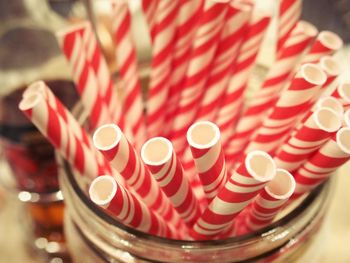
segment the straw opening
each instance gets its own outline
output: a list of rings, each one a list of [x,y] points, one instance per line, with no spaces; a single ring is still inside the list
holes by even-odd
[[[324,84],[327,78],[326,75],[319,66],[312,64],[306,64],[301,67],[301,73],[304,78],[309,82],[316,85],[320,85]]]
[[[341,70],[339,65],[335,59],[329,56],[328,56],[321,58],[320,62],[322,69],[326,71],[329,75],[335,76],[340,74]]]
[[[249,153],[248,154],[246,158],[246,163],[245,163],[248,171],[253,177],[254,178],[259,181],[264,182],[271,180],[275,175],[276,173],[276,165],[270,155],[265,152],[259,151],[253,151]]]
[[[152,165],[159,165],[163,164],[167,162],[171,159],[172,153],[172,145],[170,141],[165,138],[161,137],[156,137],[149,140],[142,146],[141,153],[142,160],[147,164]]]
[[[290,197],[294,192],[295,188],[295,181],[293,177],[287,170],[282,169],[278,169],[277,168],[275,177],[266,185],[265,190],[272,196],[277,199],[286,199]]]
[[[350,102],[350,83],[344,83],[338,86],[338,91],[340,95],[346,102]]]
[[[338,113],[339,114],[343,114],[344,109],[343,108],[342,104],[336,98],[328,96],[329,97],[324,97],[318,100],[317,107],[320,108],[325,108],[330,109]]]
[[[328,31],[323,31],[319,34],[319,38],[323,45],[330,49],[336,50],[341,48],[343,44],[343,42],[341,38],[339,36],[332,32]]]
[[[117,185],[115,181],[111,176],[107,175],[103,175],[94,179],[91,184],[89,190],[89,195],[92,201],[96,204],[102,206],[108,205],[111,202],[117,191]]]
[[[43,99],[42,95],[38,93],[33,93],[35,94],[30,94],[30,95],[22,99],[19,104],[19,109],[23,111],[23,110],[27,110],[32,108],[36,105]]]
[[[342,127],[337,133],[336,138],[338,146],[342,149],[345,153],[350,154],[350,128],[348,127]]]
[[[220,131],[218,127],[214,124],[208,121],[202,121],[194,124],[190,127],[187,133],[187,136],[189,144],[195,148],[204,149],[214,146],[219,140],[220,138]]]
[[[315,26],[308,22],[304,21],[298,21],[300,22],[296,25],[302,30],[302,32],[308,36],[316,36],[318,32],[317,28]]]
[[[22,95],[23,98],[29,97],[31,95],[37,93],[41,93],[43,92],[46,85],[43,81],[36,81],[29,85],[24,91]]]
[[[121,133],[120,129],[117,125],[113,124],[105,124],[98,128],[95,132],[93,136],[93,140],[94,144],[98,149],[103,150],[108,150],[114,148],[119,142],[121,138]]]
[[[316,124],[323,130],[329,132],[335,132],[340,128],[342,124],[341,119],[338,113],[331,109],[327,108],[321,108],[316,111],[314,115]]]

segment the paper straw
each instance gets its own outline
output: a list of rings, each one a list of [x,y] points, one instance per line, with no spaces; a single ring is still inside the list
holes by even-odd
[[[323,84],[322,88],[323,92],[322,93],[320,92],[316,97],[315,95],[315,100],[316,100],[328,89],[335,83],[336,79],[341,73],[341,69],[339,64],[333,57],[329,56],[325,56],[320,59],[320,60],[319,64],[322,69],[327,75],[327,79],[325,83]]]
[[[112,120],[115,121],[124,127],[124,116],[122,113],[122,102],[120,98],[118,98],[117,92],[112,79],[110,70],[109,70],[107,62],[100,48],[94,31],[90,22],[83,22],[79,24],[83,27],[82,37],[85,48],[86,54],[87,59],[88,59],[97,78],[97,82],[99,87],[99,91],[112,117]]]
[[[172,71],[171,66],[172,56],[172,52],[174,44],[176,20],[176,16],[178,9],[178,2],[171,0],[163,0],[158,2],[156,16],[155,35],[152,50],[152,61],[148,94],[147,105],[147,127],[149,136],[156,136],[161,135],[165,117],[165,112],[167,105],[167,99],[170,86],[170,79]]]
[[[339,99],[329,96],[326,96],[319,99],[318,100],[315,105],[314,110],[318,109],[319,108],[327,108],[332,110],[338,113],[339,116],[342,116],[344,112],[344,109]]]
[[[205,91],[196,119],[199,120],[203,120],[214,121],[218,108],[232,72],[232,68],[238,55],[238,51],[241,46],[244,35],[247,29],[248,23],[251,13],[251,9],[250,5],[236,3],[232,3],[228,6],[228,10],[225,19],[226,21],[223,27],[218,45],[211,68],[208,79],[205,85]],[[224,141],[226,136],[222,137]]]
[[[247,32],[245,36],[236,61],[234,65],[232,74],[227,88],[222,98],[218,112],[214,122],[218,124],[222,133],[227,134],[233,133],[234,128],[242,109],[244,100],[244,94],[251,71],[253,67],[265,33],[270,21],[271,15],[256,7],[253,11],[247,30]],[[226,144],[225,146],[225,153],[226,151]]]
[[[258,130],[252,141],[250,142],[245,151],[247,153],[253,150],[262,150],[271,153],[280,145],[293,127],[298,119],[305,111],[307,112],[311,107],[310,103],[315,95],[315,93],[320,91],[320,87],[326,82],[326,75],[319,66],[312,64],[304,64],[300,69],[292,81],[290,85],[281,95],[269,114],[264,120],[262,125]]]
[[[69,128],[73,131],[74,135],[88,147],[92,149],[92,141],[88,135],[68,109],[64,106],[47,85],[42,81],[36,81],[29,85],[24,91],[22,95],[23,98],[27,98],[31,96],[36,93],[40,93],[48,102],[51,107],[61,116],[66,123]]]
[[[194,160],[195,166],[202,184],[205,195],[209,203],[219,192],[225,184],[227,179],[227,172],[225,163],[225,159],[221,143],[220,129],[215,124],[207,121],[200,121],[192,124],[187,133],[187,138]]]
[[[172,71],[170,83],[170,88],[168,96],[168,100],[169,102],[166,109],[166,114],[165,121],[168,126],[171,127],[173,120],[173,116],[174,114],[180,99],[180,95],[191,53],[192,44],[195,33],[198,26],[198,20],[203,8],[203,0],[189,0],[179,6],[179,11],[176,23],[176,40],[174,45],[172,61]]]
[[[198,201],[192,190],[188,180],[183,173],[183,168],[180,162],[176,156],[170,141],[162,137],[156,137],[147,141],[143,146],[141,150],[141,155],[142,159],[148,167],[161,188],[167,196],[181,217],[190,228],[198,218],[200,214],[200,209]]]
[[[113,19],[113,37],[116,48],[116,59],[118,71],[121,79],[124,91],[123,113],[132,130],[134,141],[136,148],[140,149],[142,145],[146,140],[146,127],[143,104],[141,87],[138,75],[137,58],[135,46],[131,33],[131,15],[130,15],[127,2],[122,0],[123,1],[112,1]]]
[[[37,81],[28,86],[28,87],[22,94],[23,98],[27,98],[31,96],[36,93],[40,93],[45,99],[49,105],[53,110],[57,112],[58,116],[64,120],[65,126],[67,132],[71,132],[77,139],[79,142],[84,144],[94,155],[99,165],[103,167],[103,172],[113,173],[113,170],[102,154],[99,153],[93,146],[92,140],[85,130],[78,122],[71,113],[61,102],[54,94],[46,84],[42,81]],[[69,158],[69,156],[66,157]]]
[[[331,109],[325,108],[321,108],[316,110],[286,142],[282,145],[281,149],[274,159],[278,167],[288,170],[289,172],[293,172],[300,167],[302,163],[306,161],[316,151],[336,132],[339,130],[342,124],[341,115]]]
[[[245,208],[246,212],[242,211],[244,214],[244,227],[237,230],[237,234],[240,235],[260,229],[270,224],[281,210],[285,204],[294,192],[295,188],[295,181],[292,175],[287,171],[283,169],[277,169],[275,177],[268,183],[266,185],[259,194],[254,200],[251,205]]]
[[[317,109],[324,108],[330,109],[336,112],[340,116],[342,116],[344,112],[344,109],[342,105],[339,100],[333,97],[329,96],[325,96],[317,100],[316,102],[310,110],[302,117],[300,122],[298,123],[292,132],[294,132],[299,129],[302,125]]]
[[[101,151],[104,156],[110,161],[112,166],[122,175],[131,189],[135,191],[150,208],[171,222],[175,225],[179,225],[182,221],[174,209],[169,200],[164,194],[146,166],[142,162],[136,151],[124,135],[118,126],[114,124],[108,124],[101,126],[94,132],[93,141],[96,148]]]
[[[205,3],[204,9],[198,21],[199,26],[196,32],[192,46],[192,50],[186,74],[186,78],[184,83],[176,113],[173,117],[174,121],[170,138],[171,138],[177,154],[181,155],[186,147],[186,133],[188,128],[192,123],[195,117],[203,93],[203,89],[208,76],[217,47],[219,38],[226,13],[229,0],[206,0]]]
[[[78,26],[77,28],[71,27],[63,31],[58,32],[56,35],[61,48],[67,59],[71,68],[72,76],[76,85],[77,90],[80,95],[85,112],[89,118],[91,129],[94,129],[102,124],[112,120],[112,117],[98,89],[98,85],[96,77],[91,67],[88,62],[82,39],[78,30],[82,28]]]
[[[234,135],[229,140],[228,146],[225,147],[225,153],[227,157],[227,160],[235,160],[241,155],[249,140],[258,127],[259,127],[267,113],[278,98],[279,93],[288,82],[298,61],[309,46],[317,34],[317,29],[310,24],[304,21],[300,21],[290,35],[283,48],[281,49],[280,54],[276,61],[270,68],[266,76],[261,88],[252,99],[248,107],[244,112],[237,124]]]
[[[292,197],[294,199],[305,193],[310,191],[318,185],[324,181],[332,174],[342,165],[349,160],[350,156],[350,127],[343,127],[331,139],[300,168],[298,170],[294,175],[296,182],[296,188],[295,193]]]
[[[118,219],[122,223],[137,230],[162,237],[171,238],[179,238],[180,236],[178,231],[158,215],[151,210],[135,196],[120,185],[110,176],[104,175],[93,180],[89,189],[89,195],[92,201],[97,205],[102,207],[108,211]]]
[[[336,89],[332,94],[332,96],[340,100],[345,110],[349,109],[350,107],[350,83],[342,83],[338,85]]]
[[[278,15],[277,36],[277,42],[276,53],[278,54],[283,47],[288,38],[291,33],[291,32],[299,20],[300,19],[302,6],[301,0],[280,0],[279,11]]]
[[[320,32],[316,40],[313,44],[309,51],[306,55],[302,60],[301,64],[310,63],[318,63],[323,56],[331,55],[337,51],[338,50],[342,48],[343,44],[343,42],[341,38],[336,34],[330,31],[324,31]]]
[[[59,116],[58,112],[49,105],[42,94],[38,93],[35,93],[22,99],[18,107],[38,129],[55,147],[60,153],[82,176],[86,176],[88,178],[94,178],[98,176],[100,172],[103,172],[99,166],[94,156],[81,141],[78,140],[73,134],[68,132],[68,128],[63,119]]]
[[[193,227],[191,234],[194,238],[199,240],[212,238],[218,235],[227,228],[231,224],[233,219],[242,211],[261,190],[276,174],[276,165],[269,155],[260,151],[253,151],[248,154],[243,162],[235,171],[225,186],[213,200]]]

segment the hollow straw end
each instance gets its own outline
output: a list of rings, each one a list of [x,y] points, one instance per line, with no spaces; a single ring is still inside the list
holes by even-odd
[[[116,193],[118,188],[117,184],[115,180],[112,176],[106,175],[101,175],[93,180],[89,188],[89,194],[91,201],[98,205],[102,207],[107,208],[114,197]]]

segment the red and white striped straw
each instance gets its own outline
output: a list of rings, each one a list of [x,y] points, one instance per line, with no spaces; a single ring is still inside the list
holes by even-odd
[[[168,223],[162,218],[147,207],[146,205],[130,192],[117,183],[114,178],[108,175],[103,175],[94,179],[89,188],[89,195],[93,203],[104,208],[117,218],[122,223],[137,230],[162,237],[179,239],[181,237],[179,233],[172,225]]]
[[[337,76],[338,77],[341,73],[341,68],[337,60],[330,56],[325,56],[320,59],[320,60],[319,64],[322,69],[327,75],[327,79],[322,88],[323,92],[320,92],[316,97],[315,95],[315,100],[316,100],[324,93],[334,85],[332,84],[336,83]]]
[[[320,91],[320,87],[326,82],[326,75],[319,66],[312,64],[304,64],[300,69],[292,81],[290,85],[281,95],[269,114],[264,120],[261,127],[258,129],[256,134],[245,150],[246,154],[247,153],[253,150],[261,150],[273,153],[280,144],[283,141],[302,114],[306,111],[310,110],[311,106],[310,102],[311,102],[316,93]]]
[[[34,93],[24,98],[23,97],[18,107],[38,129],[55,147],[60,153],[81,175],[90,178],[96,178],[102,170],[100,168],[92,152],[87,148],[85,144],[78,140],[72,133],[68,132],[68,128],[62,117],[58,113],[55,109],[50,106],[41,93]]]
[[[198,22],[199,26],[197,30],[193,41],[191,54],[181,95],[175,115],[173,116],[174,120],[170,136],[174,145],[176,151],[180,156],[186,147],[186,133],[188,128],[192,123],[195,117],[203,93],[203,89],[208,76],[217,47],[219,38],[223,24],[227,9],[229,0],[206,0],[203,12],[202,12]]]
[[[210,239],[225,231],[232,221],[251,201],[261,190],[276,174],[276,166],[272,158],[264,152],[260,151],[253,151],[248,154],[243,162],[235,171],[224,187],[208,206],[194,226],[191,233],[192,237],[199,240],[206,239]]]
[[[310,191],[318,185],[324,181],[332,174],[341,166],[350,159],[350,127],[343,127],[323,146],[300,168],[298,170],[294,175],[296,182],[296,187],[295,194],[291,197],[294,199],[305,193]]]
[[[146,164],[161,188],[170,200],[181,217],[190,228],[193,225],[200,215],[200,207],[197,199],[193,192],[188,180],[183,172],[183,168],[173,149],[171,142],[165,138],[161,137],[156,137],[147,141],[143,146],[141,150],[141,157],[145,164]]]
[[[317,38],[308,52],[304,57],[301,62],[302,64],[309,63],[318,63],[323,56],[331,55],[337,51],[338,50],[342,48],[343,44],[343,42],[341,38],[336,34],[330,31],[321,31],[318,36]]]
[[[271,15],[265,11],[258,8],[254,8],[243,42],[234,65],[232,74],[230,80],[219,107],[215,121],[219,125],[221,133],[228,134],[233,132],[234,128],[242,109],[244,100],[244,94],[251,71],[252,67],[253,67],[265,33],[270,21]]]
[[[164,194],[146,166],[142,162],[135,149],[130,143],[117,125],[113,124],[108,124],[101,126],[94,132],[93,141],[96,148],[101,151],[104,156],[110,161],[112,166],[123,176],[126,182],[132,190],[136,192],[149,207],[174,225],[181,225],[182,221],[170,202],[168,198]]]
[[[23,92],[22,97],[27,98],[36,93],[40,93],[45,99],[51,108],[56,111],[59,117],[62,118],[65,124],[65,128],[68,133],[72,133],[72,136],[75,136],[78,141],[86,146],[94,155],[96,159],[99,164],[103,169],[103,173],[107,172],[111,174],[114,172],[112,168],[107,161],[99,151],[97,151],[93,145],[91,138],[84,129],[73,116],[70,111],[69,111],[46,85],[43,81],[37,81],[28,86],[28,88]],[[66,159],[69,159],[69,152],[68,150]],[[68,146],[68,147],[71,152],[74,148]]]
[[[83,41],[86,53],[86,56],[90,63],[92,68],[95,73],[100,93],[109,111],[112,116],[112,120],[118,122],[119,124],[124,126],[124,122],[122,112],[122,102],[118,95],[106,60],[99,46],[98,41],[92,26],[90,22],[80,22],[83,29],[82,36]]]
[[[139,149],[146,140],[147,137],[146,132],[146,127],[143,104],[141,87],[138,75],[137,60],[137,56],[134,42],[131,33],[131,17],[128,6],[127,1],[112,1],[113,19],[113,37],[116,48],[116,61],[119,74],[122,81],[124,92],[123,109],[123,113],[132,130],[135,147]]]
[[[286,142],[282,146],[280,150],[276,155],[274,159],[278,168],[283,168],[291,172],[293,172],[300,167],[302,163],[306,161],[316,151],[336,132],[340,129],[342,122],[341,115],[331,109],[325,108],[321,108],[316,110]]]
[[[279,93],[288,82],[298,61],[309,46],[317,34],[317,29],[312,25],[304,21],[299,21],[295,28],[291,33],[283,48],[281,50],[278,58],[270,68],[260,89],[250,102],[250,104],[239,120],[234,134],[225,148],[225,152],[227,159],[236,160],[241,155],[253,134],[260,125],[267,113],[278,98]]]
[[[22,98],[27,98],[31,96],[36,93],[40,93],[45,99],[48,103],[63,119],[66,123],[70,130],[71,129],[75,136],[89,148],[93,148],[92,142],[90,138],[83,128],[82,128],[78,122],[73,116],[71,112],[66,108],[45,83],[44,81],[36,81],[31,84],[26,88],[22,94]]]
[[[82,27],[78,26],[77,28],[71,27],[63,31],[59,31],[56,35],[61,48],[67,59],[71,68],[72,75],[83,104],[85,113],[89,117],[90,128],[93,129],[104,123],[112,121],[112,117],[98,88],[97,80],[95,74],[88,61],[84,49],[83,41],[79,31]]]
[[[336,89],[332,94],[332,96],[338,99],[342,104],[345,110],[349,109],[350,107],[350,83],[342,83],[338,85]]]
[[[295,180],[291,174],[287,171],[283,169],[277,169],[275,177],[268,183],[266,185],[259,194],[254,200],[251,205],[245,208],[246,212],[242,211],[244,218],[243,228],[241,227],[236,231],[237,235],[240,235],[260,229],[270,224],[281,210],[294,192],[296,184]]]
[[[220,129],[215,124],[207,121],[200,121],[195,123],[188,129],[187,138],[194,160],[197,172],[202,184],[205,195],[209,203],[219,192],[223,187],[227,180],[227,171],[225,163],[225,159],[221,143]]]
[[[198,112],[196,116],[196,120],[201,120],[214,121],[223,94],[228,84],[228,82],[232,72],[232,68],[236,59],[243,40],[244,35],[247,29],[248,23],[251,13],[251,9],[250,5],[234,3],[231,3],[228,7],[228,9],[218,45],[211,68],[208,79],[205,85],[205,92]],[[226,136],[222,137],[224,141]]]
[[[166,123],[170,126],[174,120],[172,118],[180,99],[181,89],[182,91],[182,85],[184,81],[187,68],[191,54],[192,43],[198,24],[199,17],[202,11],[203,7],[203,0],[189,0],[181,4],[179,8],[179,12],[177,17],[176,34],[176,38],[173,51],[172,64],[172,69],[173,69],[170,82],[170,88],[168,96],[169,101],[166,110]]]
[[[288,38],[291,33],[291,32],[299,20],[301,16],[302,6],[302,1],[300,0],[280,0],[278,17],[277,26],[277,41],[276,54],[278,54],[283,47]]]
[[[152,50],[152,60],[149,86],[147,102],[147,127],[149,136],[157,136],[161,134],[165,119],[168,95],[170,87],[170,79],[172,72],[171,64],[172,60],[172,54],[174,43],[175,35],[176,17],[178,9],[178,1],[168,0],[163,0],[158,2],[155,20],[156,20],[154,40]]]

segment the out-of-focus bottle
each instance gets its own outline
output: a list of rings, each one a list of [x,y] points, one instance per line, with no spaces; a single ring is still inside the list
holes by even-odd
[[[9,169],[0,168],[0,180],[6,190],[6,194],[16,196],[23,206],[23,218],[14,218],[9,226],[23,227],[23,232],[29,244],[50,255],[65,257],[64,238],[62,233],[63,215],[63,198],[59,189],[57,177],[58,172],[54,150],[50,143],[46,140],[18,109],[18,104],[21,98],[23,90],[31,83],[38,80],[44,80],[47,84],[68,108],[72,108],[76,103],[78,98],[73,82],[72,84],[69,66],[61,52],[55,37],[55,32],[69,24],[87,17],[87,1],[67,0],[13,0],[9,1],[0,1],[0,145],[2,161]],[[5,171],[10,171],[11,176],[4,175]],[[11,178],[12,184],[8,184],[7,178]],[[28,224],[22,224],[23,220],[29,220]],[[13,201],[13,198],[6,198]]]

